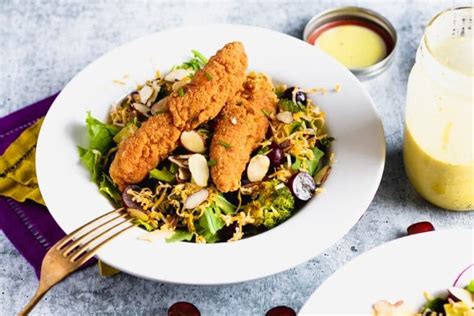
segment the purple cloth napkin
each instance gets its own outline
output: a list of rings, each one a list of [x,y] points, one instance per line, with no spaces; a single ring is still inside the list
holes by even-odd
[[[47,208],[32,201],[27,200],[26,202],[20,203],[10,198],[0,196],[0,227],[14,246],[20,253],[33,267],[38,278],[40,274],[42,260],[49,248],[65,235],[48,211]],[[26,129],[47,113],[48,110],[58,94],[56,94],[31,105],[0,119],[0,155],[4,153],[8,146]]]

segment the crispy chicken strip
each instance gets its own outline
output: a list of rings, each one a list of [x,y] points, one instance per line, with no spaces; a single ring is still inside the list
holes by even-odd
[[[247,65],[247,58],[242,43],[235,42],[226,45],[212,57],[204,68],[196,73],[191,82],[184,87],[185,94],[181,96],[177,91],[171,94],[168,101],[170,112],[151,117],[131,136],[120,143],[118,150],[110,168],[110,174],[113,180],[122,191],[127,184],[133,184],[142,181],[150,171],[154,168],[176,148],[182,131],[186,129],[192,129],[213,118],[220,112],[226,101],[238,91],[245,79],[245,72]]]
[[[154,116],[147,120],[133,135],[121,142],[113,162],[110,167],[110,175],[121,191],[129,184],[137,183],[144,179],[149,172],[154,168],[176,148],[181,134],[181,130],[174,126],[170,112]]]
[[[250,158],[252,152],[264,138],[268,128],[269,124],[266,114],[275,113],[277,98],[273,90],[272,84],[266,76],[262,74],[251,74],[248,77],[241,91],[227,103],[219,117],[214,135],[212,139],[210,150],[210,158],[216,161],[216,165],[211,168],[211,176],[217,188],[222,192],[236,191],[239,187],[242,174]]]
[[[235,95],[242,85],[245,80],[245,73],[248,63],[243,44],[239,42],[233,42],[226,45],[213,56],[209,60],[204,68],[196,73],[192,81],[184,87],[184,95],[178,98],[178,92],[173,93],[171,100],[169,102],[169,107],[173,117],[174,124],[178,127],[188,130],[193,129],[205,122],[216,117],[229,98]]]

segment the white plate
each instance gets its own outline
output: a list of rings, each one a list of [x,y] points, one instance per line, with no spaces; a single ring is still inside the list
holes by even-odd
[[[339,270],[325,281],[313,294],[300,311],[300,315],[316,315],[333,314],[344,315],[371,314],[371,306],[377,301],[383,299],[393,303],[402,299],[415,311],[425,303],[423,292],[427,291],[434,295],[441,295],[451,286],[462,271],[474,262],[474,230],[443,230],[409,236],[392,241],[375,248],[357,257]],[[474,268],[470,268],[462,280],[468,280],[474,279]]]
[[[85,113],[90,110],[94,116],[105,120],[111,104],[140,83],[153,77],[157,69],[163,71],[190,58],[190,49],[197,49],[209,57],[228,41],[243,41],[249,57],[249,69],[266,72],[276,80],[304,87],[321,87],[334,88],[338,83],[341,87],[341,92],[313,97],[326,113],[330,132],[337,139],[333,147],[337,161],[325,186],[327,192],[319,196],[284,224],[268,232],[239,242],[202,245],[187,243],[166,244],[145,242],[136,239],[144,231],[137,228],[117,238],[99,253],[99,258],[122,271],[150,279],[180,283],[203,284],[216,284],[238,282],[262,277],[288,269],[316,256],[343,236],[357,221],[369,205],[379,185],[385,161],[385,142],[382,124],[368,95],[354,76],[334,60],[308,44],[290,36],[260,28],[232,25],[212,25],[199,27],[177,29],[153,34],[128,43],[102,56],[79,73],[62,91],[47,114],[39,138],[37,152],[37,169],[41,192],[51,213],[62,229],[68,232],[112,208],[107,200],[99,194],[96,185],[89,181],[89,173],[79,162],[76,145],[86,145]],[[127,86],[117,84],[114,80],[127,81]]]

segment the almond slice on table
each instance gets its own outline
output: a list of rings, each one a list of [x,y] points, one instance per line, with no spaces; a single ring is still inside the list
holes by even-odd
[[[269,158],[265,155],[256,155],[251,159],[247,168],[247,176],[250,181],[253,182],[261,181],[265,176],[269,170],[270,162]]]
[[[194,131],[184,131],[181,135],[180,140],[183,146],[188,150],[195,153],[202,153],[205,151],[205,147],[203,138],[200,136],[198,132]]]
[[[209,167],[208,167],[206,158],[201,154],[193,154],[189,159],[188,161],[189,169],[191,173],[192,178],[196,184],[202,187],[206,187],[208,182],[209,176]]]

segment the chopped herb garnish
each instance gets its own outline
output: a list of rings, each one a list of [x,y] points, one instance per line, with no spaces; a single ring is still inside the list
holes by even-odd
[[[211,81],[213,79],[211,75],[207,72],[205,70],[204,74],[209,81]]]
[[[266,117],[270,117],[271,113],[264,109],[261,109],[261,110]]]
[[[230,148],[232,146],[228,143],[220,140],[217,142],[222,146],[226,148]]]
[[[474,294],[474,280],[471,280],[469,284],[466,286],[466,290],[473,294]]]
[[[196,50],[192,50],[192,52],[196,58],[198,58],[202,64],[207,64],[208,60],[203,54]]]
[[[185,92],[183,88],[184,87],[180,87],[177,91],[177,92],[180,97],[184,96]]]
[[[327,149],[332,141],[336,140],[335,139],[334,137],[326,137],[319,140],[320,147],[321,146],[323,147],[323,149]]]
[[[208,166],[213,166],[217,164],[216,160],[212,159],[210,159],[207,163]]]
[[[278,107],[283,111],[288,111],[294,113],[296,113],[304,110],[305,106],[298,104],[297,104],[290,100],[286,99],[280,99],[278,103]]]

